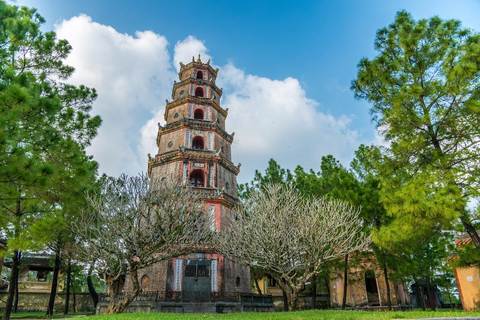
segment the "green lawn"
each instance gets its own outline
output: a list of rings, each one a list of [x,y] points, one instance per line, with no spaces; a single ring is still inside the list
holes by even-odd
[[[388,312],[356,311],[324,310],[316,310],[312,311],[303,311],[287,313],[282,312],[272,313],[246,313],[224,314],[194,314],[150,313],[130,313],[115,315],[101,315],[85,317],[85,313],[79,313],[72,315],[55,314],[53,319],[80,317],[86,320],[178,320],[195,320],[199,319],[218,320],[245,320],[249,319],[254,320],[325,320],[329,319],[338,320],[371,320],[394,319],[411,319],[443,317],[480,317],[480,312],[465,312],[457,310],[453,311],[449,310],[443,310],[434,312],[428,311],[424,312],[420,311]],[[23,313],[12,313],[11,319],[47,319],[44,312],[25,312]]]
[[[350,311],[324,310],[316,310],[312,311],[305,311],[286,313],[281,312],[277,313],[246,313],[224,314],[187,314],[143,313],[112,315],[101,315],[88,317],[89,320],[133,320],[137,319],[168,320],[174,320],[178,319],[183,320],[206,319],[213,320],[221,319],[230,320],[244,320],[248,319],[257,320],[320,320],[324,319],[343,320],[354,320],[359,319],[363,320],[392,319],[411,319],[441,317],[464,317],[471,316],[480,317],[480,313],[456,311],[443,311],[429,312],[415,311],[393,312]]]

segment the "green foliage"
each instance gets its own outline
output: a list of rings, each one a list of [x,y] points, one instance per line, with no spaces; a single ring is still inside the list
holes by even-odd
[[[480,171],[480,35],[469,30],[462,29],[460,21],[452,20],[444,21],[437,17],[415,21],[405,10],[397,13],[395,20],[392,24],[378,31],[374,46],[379,54],[372,60],[363,57],[358,66],[358,74],[351,87],[357,99],[365,99],[372,104],[370,111],[390,145],[384,149],[377,163],[377,168],[381,182],[381,198],[387,210],[395,219],[389,227],[381,230],[379,237],[389,240],[406,241],[413,236],[417,239],[426,238],[435,230],[443,228],[453,228],[459,219],[476,243],[480,244],[471,216],[466,207],[468,201],[480,195],[478,175]]]
[[[96,97],[95,90],[82,86],[76,87],[62,82],[72,74],[73,68],[62,63],[72,49],[66,40],[57,40],[54,32],[42,32],[39,27],[45,20],[33,9],[11,6],[0,0],[0,228],[8,239],[8,249],[31,250],[39,249],[54,238],[64,229],[66,217],[75,211],[74,207],[82,201],[84,191],[89,188],[95,177],[97,165],[84,151],[96,133],[101,121],[98,116],[90,117],[91,104]]]

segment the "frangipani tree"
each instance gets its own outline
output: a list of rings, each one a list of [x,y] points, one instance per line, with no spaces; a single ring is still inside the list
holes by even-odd
[[[88,208],[84,209],[78,220],[72,223],[72,231],[79,237],[79,245],[76,251],[78,259],[87,262],[95,261],[97,272],[110,278],[110,285],[123,274],[129,274],[133,289],[124,299],[115,305],[113,286],[110,291],[110,303],[107,313],[120,313],[130,304],[141,291],[138,278],[137,271],[158,262],[190,253],[203,246],[211,237],[209,218],[204,209],[204,203],[200,201],[198,194],[172,181],[152,181],[145,175],[130,177],[123,175],[118,178],[106,178],[98,192],[87,194]]]
[[[265,270],[274,278],[287,295],[288,307],[290,311],[297,309],[297,297],[304,284],[317,274],[324,263],[358,250],[368,249],[369,239],[362,231],[362,225],[359,215],[359,209],[339,200],[332,200],[323,198],[313,199],[305,197],[291,185],[274,184],[265,186],[259,190],[252,191],[242,206],[237,208],[234,219],[230,222],[226,231],[217,235],[217,244],[219,251],[236,261]]]

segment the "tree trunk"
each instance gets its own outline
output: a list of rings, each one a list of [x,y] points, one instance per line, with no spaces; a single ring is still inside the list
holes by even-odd
[[[449,287],[449,285],[446,286],[446,287],[448,299],[449,299],[449,303],[452,310],[453,309],[453,305],[452,303]]]
[[[347,295],[348,281],[348,253],[345,257],[344,272],[344,283],[342,305],[342,310],[345,310],[346,306]]]
[[[419,284],[418,281],[414,275],[415,286],[418,298],[419,298],[422,311],[425,311],[426,309],[423,292],[422,292]]]
[[[114,284],[114,280],[113,279],[109,281],[111,282],[107,282],[109,286],[109,303],[107,309],[105,313],[108,314],[112,314],[115,306],[115,297]]]
[[[331,305],[330,300],[331,302],[331,294],[330,287],[329,278],[326,274],[324,277],[324,282],[327,292],[329,298],[327,304],[329,306]]]
[[[317,277],[316,275],[313,275],[311,282],[312,286],[312,295],[311,293],[312,299],[311,308],[314,309],[316,309],[316,297],[317,285],[316,281]]]
[[[3,315],[2,320],[9,320],[10,318],[11,310],[12,312],[13,301],[16,289],[16,283],[15,279],[18,279],[19,254],[19,250],[14,250],[12,266],[8,295]]]
[[[55,299],[56,297],[57,287],[58,281],[58,277],[60,266],[60,251],[58,248],[55,254],[55,264],[53,272],[53,276],[49,302],[46,314],[48,316],[53,316]]]
[[[124,299],[121,301],[113,308],[111,313],[121,313],[125,311],[125,310],[131,302],[135,300],[135,299],[141,291],[138,279],[138,276],[137,271],[134,267],[133,270],[130,270],[130,278],[132,282],[133,287],[133,291],[131,293],[125,294]]]
[[[73,313],[76,313],[76,297],[75,286],[73,285],[73,281],[72,283],[72,287],[71,287],[73,295],[73,304],[72,309],[73,307]]]
[[[392,310],[392,306],[390,290],[390,286],[388,277],[388,273],[386,261],[385,254],[384,250],[382,248],[383,262],[383,269],[385,281],[386,282],[387,298],[388,309],[389,311]]]
[[[288,310],[289,312],[298,310],[297,309],[297,301],[298,293],[295,291],[297,290],[292,290],[288,295],[287,293],[288,305]]]
[[[436,307],[435,308],[436,301],[437,300],[433,297],[430,283],[430,276],[426,276],[426,281],[427,293],[430,304],[430,309],[433,311],[435,311]]]
[[[284,310],[286,313],[289,309],[288,308],[288,299],[286,291],[283,289],[282,288],[283,298],[284,306]]]
[[[18,272],[17,274],[17,276],[14,280],[15,284],[15,293],[13,307],[13,313],[17,313],[18,311],[19,292],[18,276]],[[21,252],[19,252],[19,267],[21,263],[21,261],[20,263],[21,257]]]
[[[69,258],[67,270],[66,289],[65,303],[64,310],[64,314],[67,315],[69,311],[70,290],[71,282],[71,261]]]
[[[461,221],[465,229],[469,235],[472,240],[472,241],[475,246],[475,247],[480,249],[480,237],[478,233],[476,231],[474,227],[470,222],[466,216],[466,214],[465,214],[461,216]]]
[[[95,311],[99,300],[99,299],[98,295],[93,284],[92,277],[93,268],[93,264],[91,264],[87,275],[87,285],[89,293],[94,305],[94,309]]]

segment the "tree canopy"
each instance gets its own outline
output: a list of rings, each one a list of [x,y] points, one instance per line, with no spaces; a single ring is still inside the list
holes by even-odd
[[[308,280],[320,272],[320,268],[324,263],[343,256],[353,251],[366,249],[370,240],[362,231],[362,226],[359,216],[359,209],[344,201],[334,199],[306,197],[291,185],[286,185],[276,183],[252,192],[241,208],[237,208],[234,219],[230,222],[226,231],[217,235],[219,251],[236,260],[247,265],[260,268],[272,276],[286,294],[288,299],[289,310],[295,310],[298,294]]]
[[[480,241],[467,206],[468,201],[479,196],[480,142],[480,34],[461,28],[461,22],[454,20],[444,21],[437,17],[415,21],[409,13],[402,11],[397,13],[394,23],[378,31],[374,45],[379,54],[373,59],[362,58],[358,66],[358,74],[351,87],[357,99],[364,99],[372,104],[370,111],[379,128],[384,134],[389,146],[383,149],[383,159],[378,163],[382,186],[382,199],[389,213],[396,217],[394,230],[400,231],[391,236],[403,238],[412,234],[427,233],[436,228],[451,227],[459,218],[478,248]]]
[[[75,205],[83,199],[82,194],[94,182],[98,165],[85,153],[85,149],[96,134],[101,122],[100,117],[90,115],[91,105],[96,97],[96,90],[81,86],[76,87],[65,82],[75,70],[63,62],[72,49],[67,41],[57,39],[54,32],[41,32],[40,27],[44,20],[34,9],[9,5],[0,0],[0,226],[2,234],[8,238],[8,251],[13,254],[12,279],[16,279],[17,275],[20,251],[40,248],[53,239],[51,235],[58,236],[64,226],[63,219],[67,214],[73,214]],[[15,281],[11,281],[6,309],[3,318],[9,319],[13,291],[15,291]]]

